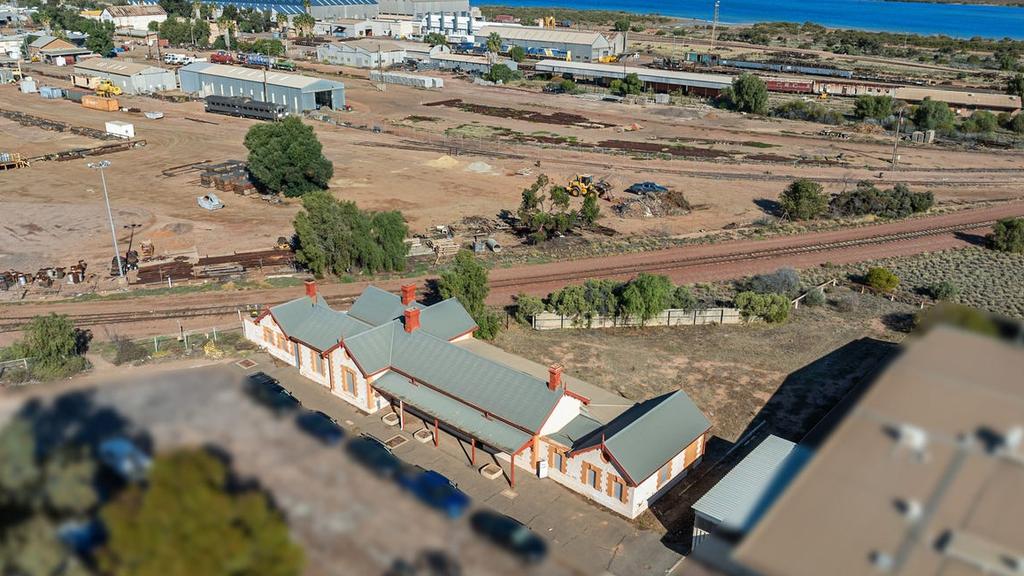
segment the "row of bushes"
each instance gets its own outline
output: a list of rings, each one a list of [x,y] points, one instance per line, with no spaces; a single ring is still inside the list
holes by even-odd
[[[854,189],[845,191],[830,197],[824,193],[821,184],[805,179],[798,179],[788,186],[779,197],[779,205],[784,216],[796,220],[809,220],[819,218],[829,214],[836,217],[844,217],[874,215],[883,218],[903,218],[915,213],[925,212],[933,206],[935,201],[934,196],[930,191],[914,192],[902,182],[889,189],[879,189],[870,182],[864,181],[859,182]]]
[[[522,294],[516,298],[516,320],[526,324],[531,316],[547,311],[573,318],[579,323],[589,325],[595,317],[602,316],[638,319],[645,322],[667,309],[694,309],[697,305],[697,301],[689,287],[675,285],[665,276],[642,273],[628,282],[609,280],[588,280],[582,284],[566,286],[544,298]]]

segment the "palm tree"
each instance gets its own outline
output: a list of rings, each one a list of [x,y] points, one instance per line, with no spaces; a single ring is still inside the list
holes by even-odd
[[[309,0],[303,0],[303,5],[305,13],[308,14],[310,13],[311,5],[311,1]]]
[[[502,44],[502,39],[497,32],[491,32],[486,42],[487,51],[496,54],[500,52]]]
[[[276,15],[276,21],[279,31],[284,32],[286,31],[288,23],[288,19],[287,15],[279,11]]]

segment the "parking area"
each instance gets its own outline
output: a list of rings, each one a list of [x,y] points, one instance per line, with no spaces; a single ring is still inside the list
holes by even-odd
[[[571,575],[592,573],[565,565],[554,553],[543,564],[527,568],[509,554],[489,544],[472,531],[465,517],[454,521],[420,503],[392,481],[383,481],[353,461],[339,444],[326,444],[296,425],[297,408],[276,415],[246,392],[241,369],[229,363],[215,366],[166,372],[127,370],[124,375],[50,392],[43,384],[22,394],[0,395],[0,426],[31,402],[33,414],[43,414],[55,431],[91,444],[111,435],[131,435],[156,452],[182,446],[206,446],[228,457],[236,474],[265,488],[286,517],[295,538],[306,550],[307,575],[450,574],[455,572],[394,572],[396,565],[444,557],[460,565],[462,574],[504,575],[517,574]]]
[[[259,363],[246,372],[262,371],[274,377],[309,409],[321,411],[331,416],[353,433],[365,433],[385,441],[397,435],[408,440],[392,450],[403,461],[440,472],[452,480],[473,499],[475,505],[483,505],[521,521],[548,541],[552,557],[546,570],[567,569],[576,573],[591,575],[666,574],[679,563],[681,555],[662,544],[662,533],[652,530],[641,530],[628,520],[602,508],[550,480],[541,480],[521,469],[517,471],[515,491],[511,490],[505,477],[489,480],[479,475],[478,467],[494,459],[481,451],[477,451],[477,466],[470,463],[471,447],[442,431],[438,448],[432,442],[420,443],[412,436],[417,430],[434,428],[407,414],[404,432],[381,421],[384,412],[365,416],[343,401],[333,397],[325,388],[297,374],[291,366],[276,366],[268,355],[260,354],[252,358]],[[498,462],[507,473],[508,463]]]

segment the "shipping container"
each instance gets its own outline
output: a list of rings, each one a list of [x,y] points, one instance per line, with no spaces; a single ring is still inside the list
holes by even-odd
[[[117,99],[111,98],[105,98],[92,95],[86,95],[81,98],[82,106],[87,108],[104,111],[116,111],[119,107]]]
[[[73,102],[77,103],[81,103],[83,97],[89,94],[81,91],[73,90],[65,90],[65,98]]]
[[[41,87],[39,90],[41,96],[46,99],[62,99],[64,96],[64,92],[62,88],[52,87],[47,86],[45,87]]]
[[[29,79],[23,79],[20,84],[20,91],[23,93],[33,93],[37,92],[36,81]]]
[[[119,121],[107,121],[105,124],[106,132],[115,135],[125,138],[134,138],[135,133],[133,124]]]
[[[808,94],[813,93],[813,81],[808,81],[789,79],[766,79],[765,82],[767,90],[772,92],[795,93]]]

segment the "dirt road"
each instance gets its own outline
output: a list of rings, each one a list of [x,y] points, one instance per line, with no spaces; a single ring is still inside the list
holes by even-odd
[[[490,275],[492,286],[489,302],[497,306],[511,303],[514,295],[523,292],[542,296],[567,284],[590,278],[628,278],[643,270],[667,275],[678,283],[704,282],[737,278],[783,267],[808,268],[828,262],[843,264],[885,257],[916,254],[966,246],[979,241],[995,219],[1024,215],[1024,202],[1015,202],[979,209],[834,231],[683,247],[655,251],[496,269]],[[285,302],[301,292],[296,288],[193,293],[174,296],[140,296],[122,300],[101,300],[86,302],[39,302],[0,308],[0,335],[0,344],[14,338],[14,328],[36,315],[54,312],[75,316],[77,322],[96,331],[135,336],[175,333],[180,325],[187,330],[200,330],[237,323],[241,308]],[[367,286],[366,282],[322,285],[321,292],[334,306],[343,308]],[[423,287],[426,277],[375,282],[378,286],[396,291],[401,284],[414,282]]]

